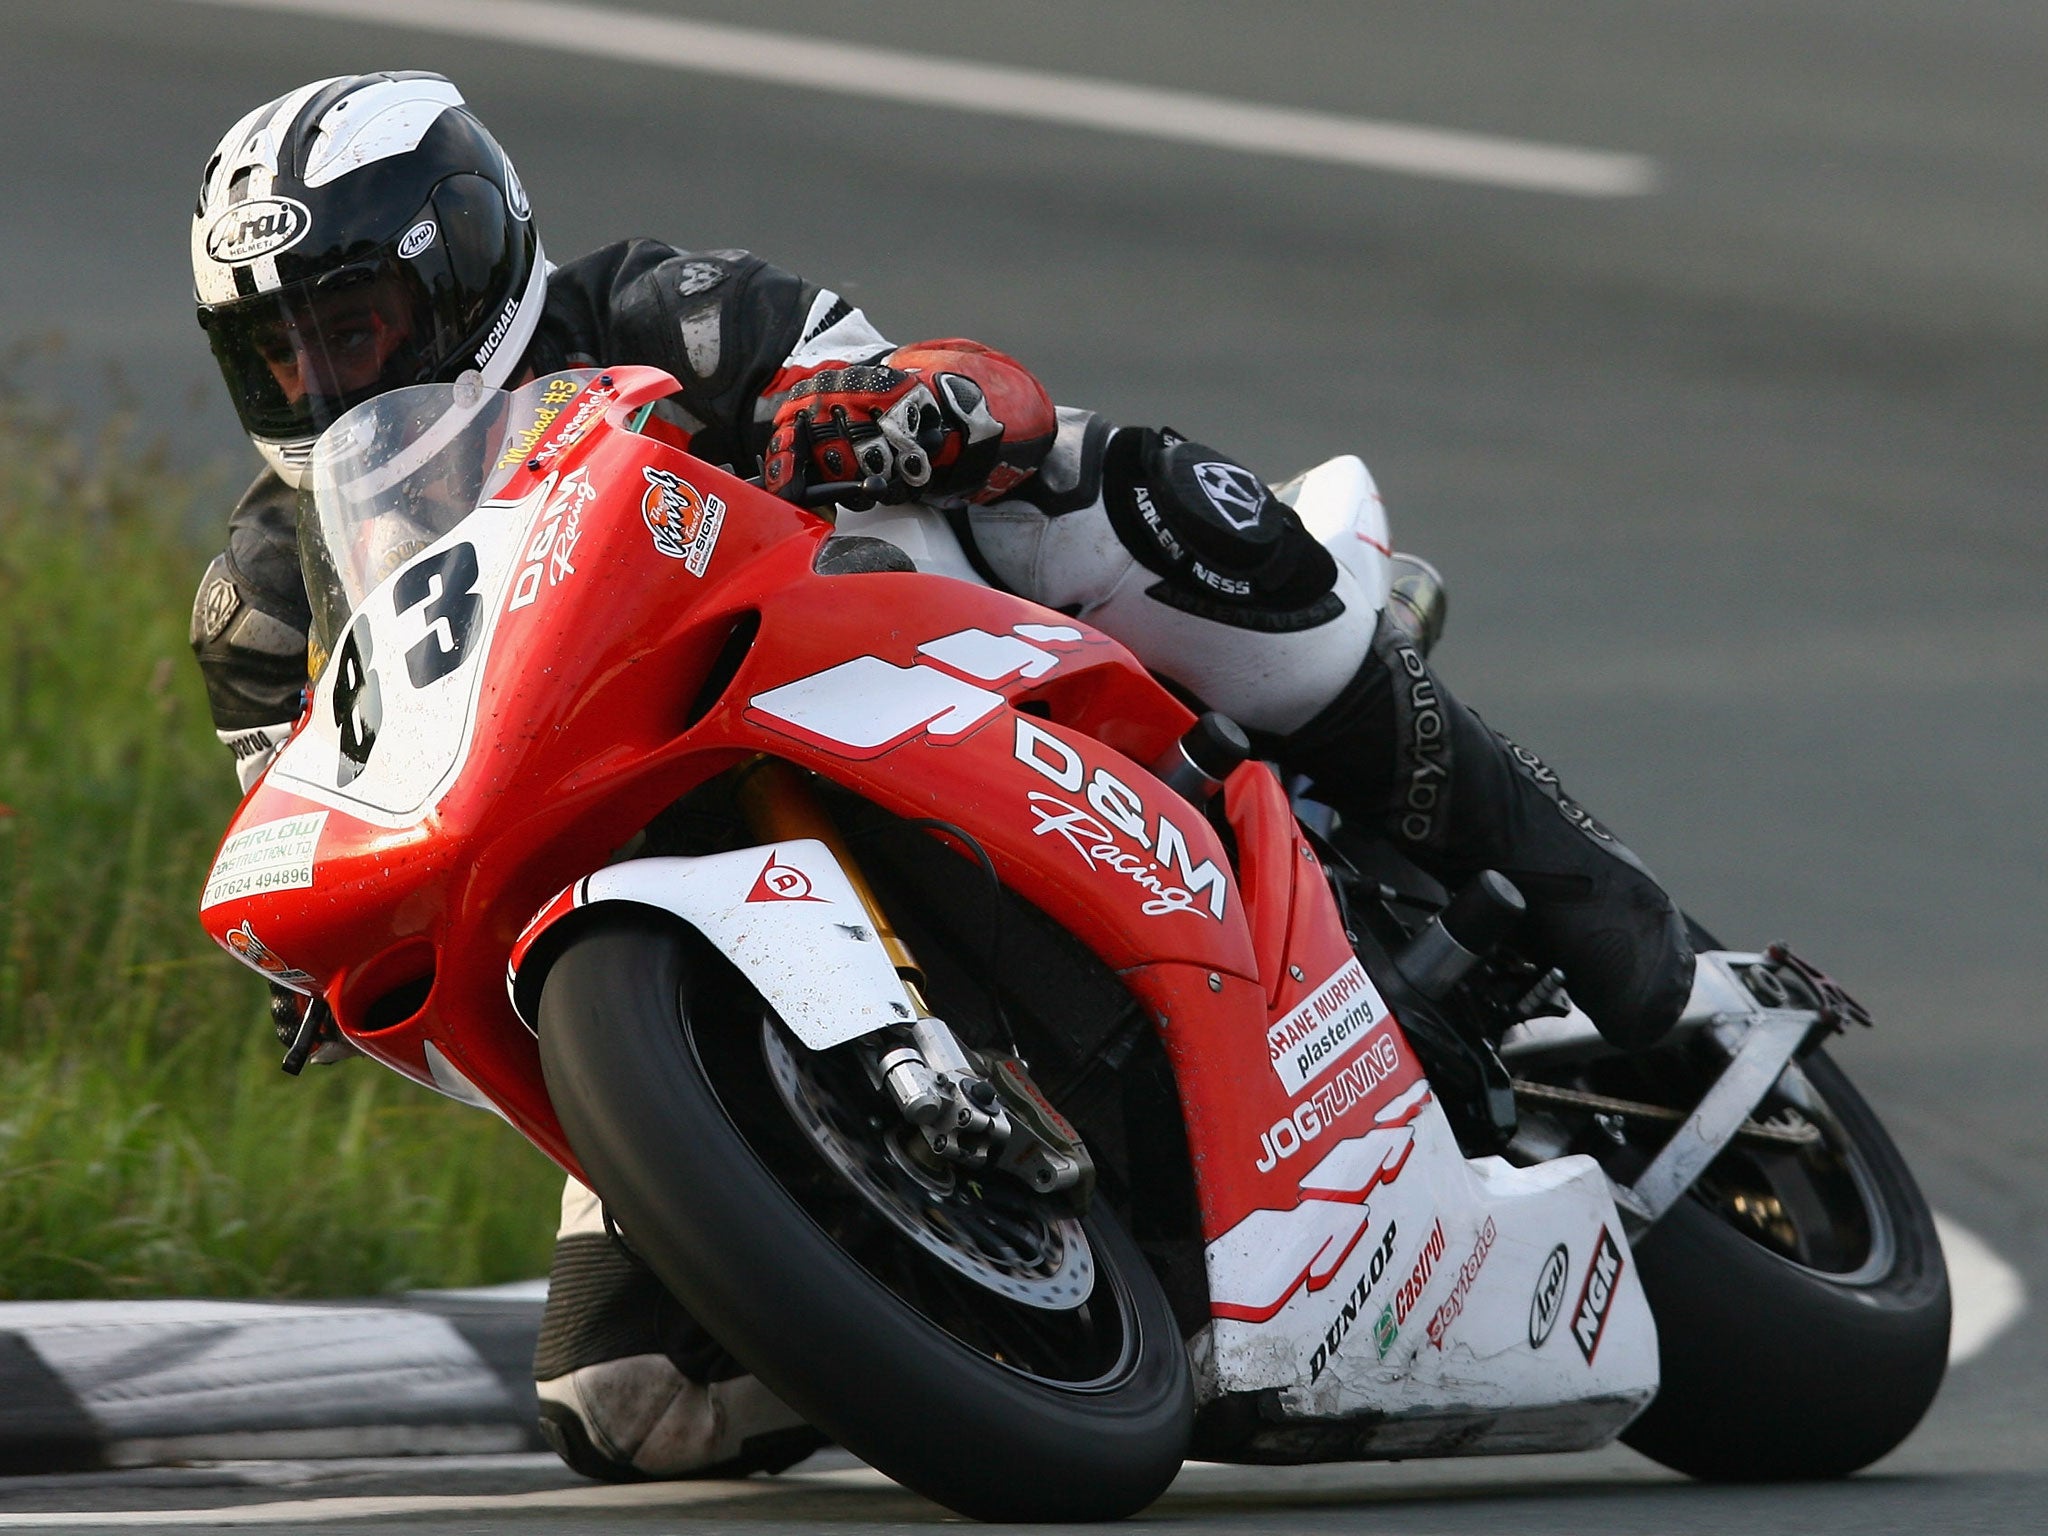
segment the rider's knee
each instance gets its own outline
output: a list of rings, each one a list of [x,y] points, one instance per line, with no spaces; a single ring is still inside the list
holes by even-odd
[[[1256,633],[1286,633],[1320,627],[1342,611],[1336,560],[1255,473],[1226,455],[1167,430],[1125,428],[1111,437],[1104,454],[1102,497],[1108,520],[1132,558],[1161,579],[1148,596],[1226,626]]]
[[[1147,666],[1252,730],[1284,735],[1323,711],[1355,675],[1371,643],[1375,616],[1354,579],[1253,472],[1224,455],[1167,431],[1127,427],[1110,434],[1091,419],[1064,426],[1045,487],[1031,485],[1010,501],[971,512],[975,544],[998,578],[1021,594],[1084,618],[1127,645]],[[1062,474],[1062,449],[1075,448],[1073,472]]]

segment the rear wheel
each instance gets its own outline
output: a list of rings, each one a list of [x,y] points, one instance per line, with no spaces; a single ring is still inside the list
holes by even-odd
[[[1757,1116],[1813,1127],[1819,1137],[1803,1149],[1734,1143],[1638,1246],[1640,1273],[1658,1325],[1662,1384],[1653,1404],[1622,1438],[1662,1464],[1697,1477],[1732,1481],[1845,1476],[1889,1453],[1919,1423],[1944,1377],[1949,1335],[1951,1294],[1928,1205],[1873,1112],[1834,1063],[1818,1051],[1788,1070]]]
[[[1636,1450],[1687,1475],[1715,1480],[1780,1480],[1846,1476],[1893,1450],[1922,1419],[1945,1374],[1950,1322],[1948,1276],[1927,1202],[1875,1113],[1825,1052],[1816,1050],[1790,1066],[1751,1116],[1772,1135],[1738,1137],[1634,1248],[1659,1335],[1661,1389],[1651,1405],[1621,1438]],[[1688,1112],[1727,1061],[1707,1037],[1646,1052],[1598,1058],[1558,1081],[1563,1085]],[[1623,1183],[1635,1178],[1655,1148],[1634,1142],[1644,1125],[1634,1120],[1623,1145],[1596,1135],[1584,1143]],[[1795,976],[1778,1004],[1803,1008],[1817,1001]],[[1688,923],[1695,950],[1726,948],[1696,923]]]
[[[905,1153],[900,1122],[848,1051],[808,1052],[710,947],[666,920],[639,913],[607,915],[565,949],[548,976],[540,1004],[541,1054],[552,1099],[583,1167],[632,1244],[690,1311],[794,1410],[887,1474],[963,1514],[1000,1521],[1120,1518],[1148,1505],[1176,1475],[1191,1430],[1193,1398],[1185,1349],[1157,1280],[1102,1199],[1082,1218],[1003,1179],[934,1171]]]

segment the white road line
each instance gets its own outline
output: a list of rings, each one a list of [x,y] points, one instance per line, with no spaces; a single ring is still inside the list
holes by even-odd
[[[1933,1216],[1948,1268],[1953,1305],[1949,1361],[1952,1366],[1976,1357],[2025,1311],[2026,1289],[2019,1273],[1970,1230],[1938,1212]]]
[[[1656,189],[1658,168],[1648,157],[1245,102],[1182,91],[916,54],[875,47],[592,6],[531,0],[198,0],[205,3],[445,33],[834,93],[890,100],[1511,189],[1603,198],[1643,195]]]

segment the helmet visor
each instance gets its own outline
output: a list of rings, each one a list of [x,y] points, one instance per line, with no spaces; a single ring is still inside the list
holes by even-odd
[[[533,247],[529,227],[513,225],[504,212],[502,195],[482,178],[464,175],[446,179],[405,235],[356,259],[271,291],[200,309],[199,315],[245,431],[259,439],[284,442],[314,438],[353,407],[389,389],[436,381],[451,382],[482,335],[517,305]]]
[[[352,266],[334,274],[201,312],[201,319],[245,430],[257,438],[281,441],[315,437],[350,408],[388,389],[422,381],[461,338],[444,335],[431,298],[407,263],[388,259]]]

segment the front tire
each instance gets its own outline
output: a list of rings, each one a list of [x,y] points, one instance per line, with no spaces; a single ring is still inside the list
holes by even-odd
[[[1166,1299],[1138,1250],[1099,1198],[1081,1225],[1096,1271],[1088,1301],[1053,1311],[1012,1301],[944,1266],[872,1210],[873,1193],[840,1174],[805,1141],[773,1084],[762,1046],[764,1004],[702,940],[653,913],[605,914],[566,948],[547,977],[539,1008],[541,1054],[549,1090],[571,1145],[635,1249],[697,1318],[791,1408],[889,1476],[957,1511],[987,1521],[1089,1520],[1125,1517],[1151,1503],[1176,1475],[1192,1429],[1193,1395],[1185,1349]],[[810,1057],[784,1035],[782,1050]]]

